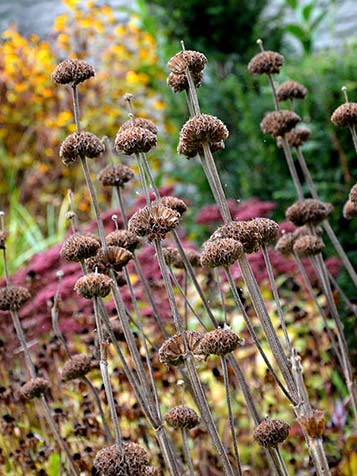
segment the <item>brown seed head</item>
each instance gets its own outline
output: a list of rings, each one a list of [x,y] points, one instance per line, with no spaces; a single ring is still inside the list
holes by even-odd
[[[187,249],[186,248],[185,253],[192,267],[197,268],[197,267],[201,267],[201,256],[199,251],[192,249]]]
[[[145,466],[142,473],[142,476],[162,476],[162,473],[160,469],[156,467],[150,466]]]
[[[325,246],[321,238],[310,235],[305,235],[297,238],[293,246],[293,250],[298,256],[302,257],[313,256],[319,254],[323,250]]]
[[[213,241],[209,240],[204,243],[201,255],[201,265],[204,267],[214,268],[220,266],[229,266],[235,263],[238,258],[242,256],[243,252],[243,245],[238,241],[232,238],[221,238]]]
[[[129,167],[123,164],[112,165],[112,164],[107,166],[98,174],[97,178],[103,186],[112,186],[112,187],[116,186],[123,187],[125,183],[126,183],[133,179],[134,173]]]
[[[138,210],[130,219],[128,224],[129,230],[141,237],[146,237],[149,241],[153,241],[155,239],[164,239],[167,233],[175,228],[179,223],[180,214],[174,210],[164,206],[159,202],[153,202],[151,206],[151,210],[147,207]]]
[[[35,378],[30,380],[24,384],[21,388],[21,392],[24,397],[25,398],[29,400],[40,397],[41,396],[50,388],[50,382],[46,379],[38,377]]]
[[[94,467],[98,476],[142,476],[145,467],[148,466],[148,453],[139,445],[132,442],[123,442],[121,451],[119,451],[117,445],[113,445],[109,447],[105,447],[97,453],[94,462]]]
[[[176,248],[170,247],[167,247],[163,248],[163,253],[165,261],[168,266],[173,266],[177,268],[184,268],[184,264],[180,254]]]
[[[285,138],[287,139],[289,146],[297,148],[303,146],[305,142],[309,139],[311,131],[309,129],[305,128],[295,128],[285,134]],[[282,139],[283,138],[279,137],[277,139],[277,143],[278,147],[282,148]]]
[[[66,361],[62,370],[62,380],[67,381],[72,380],[83,377],[91,370],[91,359],[88,355],[84,354],[79,354],[74,356],[70,359]]]
[[[303,236],[310,235],[311,235],[311,231],[309,227],[310,226],[305,225],[304,226],[296,228],[293,232],[293,233],[295,240]],[[314,230],[317,236],[321,237],[323,233],[322,229],[319,227],[315,227],[315,230]]]
[[[132,252],[140,245],[140,240],[138,236],[134,233],[128,230],[116,230],[106,235],[106,241],[109,246],[115,246],[127,249],[128,251]]]
[[[323,436],[326,422],[324,416],[324,412],[319,410],[313,410],[312,416],[307,418],[303,415],[298,418],[298,420],[301,425],[305,430],[311,438],[320,438]]]
[[[57,65],[57,66],[52,74],[52,81],[59,84],[69,84],[76,85],[96,75],[94,67],[85,61],[81,60],[73,59],[67,59]]]
[[[167,79],[167,83],[172,89],[174,93],[182,92],[189,89],[188,81],[186,74],[180,74],[170,73]],[[192,79],[194,84],[196,88],[200,87],[203,76],[203,72],[197,73],[192,73]]]
[[[278,236],[279,230],[279,224],[274,221],[270,219],[266,218],[255,218],[251,220],[252,224],[257,227],[257,233],[259,236],[259,241],[261,245],[268,245],[276,241]]]
[[[276,244],[275,249],[284,255],[287,256],[291,255],[293,252],[293,247],[296,237],[295,239],[294,233],[284,233],[279,239]]]
[[[351,189],[349,193],[349,200],[352,202],[357,203],[357,184],[355,184]]]
[[[290,99],[304,99],[307,93],[307,89],[301,84],[295,81],[289,80],[281,84],[277,91],[277,98],[279,102],[284,101]]]
[[[357,202],[352,202],[351,200],[347,200],[343,208],[343,215],[345,219],[349,220],[357,216]]]
[[[155,134],[154,134],[148,129],[141,127],[136,126],[134,127],[130,127],[123,130],[121,128],[118,133],[115,140],[115,148],[118,153],[123,153],[127,155],[131,155],[135,153],[145,153],[149,151],[157,145],[157,139]]]
[[[334,125],[342,127],[352,127],[357,125],[357,103],[350,102],[346,102],[337,108],[333,113],[331,117],[331,121]]]
[[[75,163],[80,157],[95,158],[104,152],[105,149],[103,144],[98,137],[89,132],[83,131],[79,133],[76,132],[68,136],[61,144],[59,154],[62,160],[65,165],[69,165]]]
[[[199,425],[200,421],[200,418],[196,412],[191,408],[187,406],[183,405],[179,405],[172,408],[165,414],[164,419],[168,425],[174,428],[180,428],[191,429]]]
[[[248,71],[252,74],[278,74],[284,61],[284,57],[278,53],[273,51],[265,51],[260,53],[259,53],[252,58],[248,65]]]
[[[100,268],[105,270],[104,274],[108,274],[110,269],[112,269],[115,271],[121,271],[123,267],[127,265],[128,263],[133,257],[132,253],[126,249],[118,246],[108,246],[107,250],[108,254],[106,257],[102,248],[98,251],[94,261],[90,265],[91,267],[96,264],[98,267],[98,272]]]
[[[255,429],[253,436],[256,441],[262,446],[266,448],[277,447],[278,444],[283,442],[288,437],[289,433],[289,425],[283,421],[278,419],[271,419],[273,420],[267,418],[262,421]]]
[[[95,238],[89,235],[81,235],[80,233],[76,233],[72,235],[72,236],[65,240],[60,251],[60,256],[68,261],[78,262],[95,255],[100,247],[100,242]]]
[[[206,356],[209,356],[210,354],[222,356],[234,351],[242,342],[238,335],[234,333],[234,332],[227,328],[222,329],[218,328],[216,329],[205,333],[202,338],[200,344],[199,348],[200,352]]]
[[[167,65],[169,70],[173,73],[178,74],[182,74],[188,69],[193,73],[197,74],[201,72],[205,67],[207,63],[207,59],[205,55],[197,51],[187,50],[179,52],[169,60]]]
[[[0,230],[0,249],[5,249],[6,247],[6,241],[8,234],[8,232],[4,230]]]
[[[133,118],[135,119],[130,119],[123,123],[119,131],[123,131],[129,129],[133,127],[140,127],[148,130],[157,137],[158,131],[157,127],[154,123],[154,122],[148,119],[144,118]]]
[[[167,207],[178,212],[181,216],[186,212],[188,207],[184,201],[176,197],[172,196],[165,196],[160,199],[160,203],[166,207]]]
[[[257,227],[251,220],[246,221],[233,221],[228,224],[222,226],[217,229],[211,236],[210,241],[217,240],[224,238],[231,238],[242,243],[244,252],[248,254],[259,250],[260,246],[260,242],[261,238]]]
[[[260,124],[261,130],[266,134],[272,135],[273,137],[284,136],[284,134],[288,132],[296,126],[301,119],[295,112],[288,110],[281,110],[279,111],[274,111],[266,114]]]
[[[75,291],[81,296],[85,298],[90,299],[94,297],[105,297],[110,293],[112,281],[109,277],[104,274],[96,273],[90,273],[78,279],[74,287]]]
[[[23,287],[17,286],[13,286],[15,287],[10,287],[0,288],[0,310],[5,311],[18,311],[22,306],[25,303],[32,297],[28,289]]]
[[[160,362],[169,365],[177,366],[183,364],[186,354],[183,340],[181,335],[175,335],[170,338],[164,341],[159,350],[159,358]],[[188,346],[188,350],[192,352],[195,358],[200,359],[205,358],[198,350],[200,341],[202,337],[201,333],[193,331],[185,331],[185,335]]]
[[[333,206],[329,203],[325,202],[315,199],[304,199],[296,202],[286,210],[286,218],[295,224],[295,225],[300,226],[307,224],[312,225],[316,225],[318,224],[329,216],[333,209]]]

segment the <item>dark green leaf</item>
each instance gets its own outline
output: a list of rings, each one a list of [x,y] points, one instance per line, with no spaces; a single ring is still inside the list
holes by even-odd
[[[289,24],[285,26],[285,30],[288,34],[289,33],[294,36],[302,42],[306,40],[306,32],[300,25],[296,24]]]

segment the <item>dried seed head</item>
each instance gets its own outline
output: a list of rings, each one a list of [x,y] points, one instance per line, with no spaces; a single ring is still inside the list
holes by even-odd
[[[80,157],[95,158],[104,152],[105,149],[103,144],[98,137],[89,132],[83,131],[79,133],[76,132],[68,136],[61,144],[59,153],[60,157],[65,165],[69,165],[75,163]]]
[[[24,303],[25,303],[32,297],[28,289],[23,287],[17,286],[12,287],[6,287],[0,289],[0,310],[5,311],[16,311],[20,309]]]
[[[203,147],[199,144],[188,143],[184,143],[180,142],[177,149],[180,154],[185,155],[187,159],[193,158],[194,157],[199,154],[203,154]],[[211,153],[213,153],[224,149],[225,145],[223,141],[219,141],[211,144],[209,144],[209,146]]]
[[[207,59],[205,55],[197,51],[187,50],[179,52],[169,60],[167,65],[169,70],[173,73],[178,74],[182,74],[188,69],[193,73],[197,74],[201,72],[205,67],[207,63]]]
[[[311,235],[311,230],[308,225],[304,225],[304,226],[296,228],[292,233],[293,233],[294,237],[295,240],[299,238],[307,235]],[[314,230],[317,236],[321,237],[323,233],[321,228],[319,227],[315,227],[315,230]]]
[[[145,466],[143,469],[142,476],[161,476],[162,474],[161,470],[159,468],[151,466]]]
[[[72,236],[65,240],[60,251],[60,256],[68,261],[78,262],[95,255],[100,247],[100,242],[95,238],[89,235],[81,235],[80,233],[76,233],[72,235]]]
[[[296,148],[303,146],[305,142],[309,139],[311,131],[309,129],[305,128],[295,128],[293,129],[284,135],[289,145]],[[280,148],[283,146],[281,137],[277,137],[277,144]]]
[[[243,252],[243,245],[238,241],[232,238],[221,238],[213,241],[209,240],[204,243],[201,255],[201,265],[204,267],[214,268],[220,266],[229,266],[235,263],[238,258],[242,256]]]
[[[148,129],[141,127],[136,126],[134,127],[130,127],[123,130],[121,128],[118,133],[115,140],[115,148],[118,153],[123,153],[127,155],[131,155],[135,153],[145,153],[151,150],[157,143],[157,139],[155,134],[154,134]]]
[[[324,412],[319,410],[313,410],[311,417],[306,417],[303,415],[298,418],[298,420],[301,425],[305,430],[311,438],[320,438],[323,436],[326,422],[324,416]]]
[[[351,189],[349,193],[349,200],[352,202],[357,203],[357,184],[355,184]]]
[[[120,129],[120,131],[122,131],[130,129],[133,127],[140,127],[148,130],[157,137],[158,131],[157,126],[151,120],[144,118],[133,118],[135,119],[130,119],[123,123]]]
[[[278,444],[286,440],[289,434],[289,425],[283,421],[278,419],[272,419],[266,418],[256,427],[253,436],[256,441],[262,446],[266,448],[277,447]]]
[[[281,110],[279,111],[274,111],[266,114],[260,124],[261,130],[266,134],[272,135],[273,137],[284,136],[284,134],[288,132],[296,126],[301,119],[295,112],[288,110]]]
[[[343,208],[343,215],[345,219],[349,220],[357,216],[357,202],[352,202],[351,200],[347,200]]]
[[[6,241],[8,234],[8,232],[4,230],[0,230],[0,249],[5,249],[6,247]]]
[[[112,281],[109,277],[104,274],[96,273],[90,273],[78,279],[74,287],[75,291],[81,296],[85,298],[90,299],[94,297],[105,297],[110,293]]]
[[[279,224],[274,221],[270,219],[266,218],[255,218],[251,220],[251,223],[257,227],[257,232],[259,235],[259,241],[261,245],[268,245],[276,241],[278,236],[279,230]]]
[[[24,397],[25,398],[29,400],[40,397],[41,396],[50,388],[50,382],[46,379],[38,377],[35,378],[30,380],[24,384],[21,388],[21,392]]]
[[[186,212],[188,207],[184,201],[176,197],[172,196],[165,196],[160,199],[160,203],[166,207],[167,207],[178,212],[181,216]]]
[[[286,218],[295,224],[295,225],[300,226],[307,224],[312,225],[317,225],[329,216],[333,209],[333,206],[329,203],[325,202],[315,199],[304,199],[296,202],[286,210]]]
[[[167,79],[167,83],[172,89],[176,93],[184,91],[189,89],[188,81],[186,74],[180,74],[170,73]],[[192,78],[194,85],[196,88],[200,87],[203,75],[202,71],[197,73],[192,73]]]
[[[293,252],[293,247],[296,237],[295,239],[294,233],[284,233],[279,239],[276,244],[275,249],[284,255],[287,256],[291,255]]]
[[[62,370],[62,380],[67,381],[72,380],[83,377],[91,370],[91,359],[88,355],[84,354],[79,354],[74,356],[70,359],[66,361]]]
[[[192,267],[196,268],[197,267],[201,267],[201,255],[199,251],[192,249],[186,249],[185,252],[186,256]]]
[[[116,230],[106,235],[106,241],[109,246],[115,246],[127,249],[128,251],[132,252],[138,247],[140,243],[140,239],[136,234],[131,231],[127,230]]]
[[[302,257],[313,256],[319,254],[324,248],[324,244],[321,238],[310,235],[305,235],[297,238],[293,246],[293,250],[298,256]]]
[[[94,467],[98,476],[142,476],[143,474],[144,468],[148,466],[148,453],[139,445],[132,442],[123,442],[121,451],[119,451],[117,445],[113,445],[109,447],[105,447],[97,453],[94,462]]]
[[[218,328],[212,331],[206,332],[202,337],[199,348],[200,352],[206,356],[209,356],[210,354],[222,356],[234,351],[242,342],[238,335],[234,333],[234,332],[227,328],[222,329]]]
[[[351,127],[357,125],[357,103],[350,102],[346,102],[337,108],[333,113],[331,117],[331,121],[334,125],[342,127]]]
[[[259,250],[260,246],[260,242],[261,238],[256,225],[250,220],[247,221],[233,221],[229,223],[218,228],[212,235],[210,239],[211,241],[215,240],[219,240],[222,238],[231,238],[242,243],[244,252],[248,254]]]
[[[115,186],[123,187],[125,183],[126,183],[133,179],[134,173],[129,167],[123,164],[118,164],[116,165],[108,165],[98,174],[97,178],[103,186],[110,186],[114,187]]]
[[[178,152],[189,157],[195,156],[202,148],[203,143],[207,143],[208,145],[220,143],[228,138],[229,134],[228,130],[224,123],[216,117],[206,114],[199,114],[188,120],[183,126],[180,132],[180,137],[178,147]]]
[[[98,251],[95,257],[95,262],[89,264],[92,266],[95,264],[99,265],[97,269],[105,269],[104,275],[108,273],[111,268],[115,271],[121,271],[123,267],[127,265],[128,263],[133,257],[132,253],[126,249],[118,246],[107,246],[108,255],[106,256],[102,248]]]
[[[277,91],[277,98],[279,102],[284,101],[290,99],[304,99],[307,93],[307,89],[301,84],[297,82],[292,80],[288,80],[281,84]]]
[[[180,428],[191,429],[199,425],[200,421],[200,418],[196,412],[191,408],[187,406],[183,405],[179,405],[172,408],[165,414],[164,419],[168,425],[174,428]]]
[[[179,223],[180,214],[174,210],[164,206],[160,202],[151,204],[151,210],[147,207],[138,210],[130,219],[128,225],[129,230],[141,237],[146,237],[149,241],[153,241],[155,239],[164,239],[167,233],[175,228]]]
[[[67,59],[57,65],[57,66],[52,74],[52,81],[59,84],[71,84],[76,85],[96,75],[94,67],[85,61],[81,60],[73,59]]]
[[[182,259],[181,256],[176,248],[170,247],[165,247],[167,248],[163,248],[163,253],[165,261],[168,266],[173,266],[177,268],[184,268],[184,264]]]
[[[116,319],[110,321],[110,326],[116,340],[120,342],[125,342],[125,335],[121,323]],[[111,342],[111,337],[107,330],[106,326],[104,329],[103,327],[103,341]]]
[[[248,71],[252,74],[278,74],[284,61],[284,57],[278,53],[273,51],[264,51],[254,56],[251,60],[248,65]]]
[[[177,366],[182,364],[186,355],[184,344],[183,340],[181,335],[175,335],[170,338],[164,341],[159,350],[159,358],[160,362],[169,365]],[[198,332],[192,331],[186,331],[184,332],[188,347],[188,350],[192,352],[195,358],[200,359],[205,357],[201,354],[200,354],[198,350],[200,341],[202,338],[202,334]]]

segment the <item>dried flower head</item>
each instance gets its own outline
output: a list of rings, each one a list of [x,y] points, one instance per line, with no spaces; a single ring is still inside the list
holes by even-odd
[[[188,207],[184,201],[176,197],[172,196],[165,196],[160,199],[160,203],[166,207],[167,207],[178,212],[181,216],[186,212]]]
[[[300,226],[307,224],[312,225],[316,225],[318,224],[329,216],[333,209],[333,206],[329,203],[325,202],[315,199],[305,199],[296,202],[292,205],[286,210],[286,218],[295,224],[295,225]]]
[[[110,293],[112,281],[109,277],[104,274],[98,273],[90,273],[78,279],[74,287],[75,291],[81,296],[85,298],[90,299],[94,297],[105,297]]]
[[[127,230],[116,230],[106,235],[106,241],[109,246],[115,246],[127,249],[128,251],[132,252],[138,247],[140,243],[140,239],[136,234],[131,231]]]
[[[143,469],[142,476],[161,476],[162,474],[161,469],[156,467],[150,466],[145,466]]]
[[[169,70],[173,73],[178,74],[182,74],[188,69],[193,73],[197,74],[201,72],[205,67],[207,63],[207,59],[204,54],[197,51],[187,50],[179,52],[169,60],[167,65]]]
[[[331,121],[334,125],[342,127],[352,127],[357,125],[357,103],[350,102],[346,102],[337,108],[333,113],[331,117]]]
[[[274,137],[283,136],[292,129],[296,126],[301,119],[295,112],[288,110],[282,110],[278,111],[274,111],[266,114],[260,124],[261,129],[263,133],[268,134]]]
[[[146,118],[134,118],[128,120],[121,125],[120,131],[123,131],[129,129],[133,127],[140,127],[148,130],[156,136],[157,136],[158,132],[157,126],[154,123],[154,122]]]
[[[311,230],[309,226],[308,225],[304,225],[295,229],[292,233],[293,233],[295,240],[299,238],[307,235],[311,235]],[[317,236],[321,237],[323,233],[322,229],[319,227],[315,227],[314,231]]]
[[[260,246],[260,242],[261,238],[257,227],[251,219],[247,221],[233,221],[229,223],[218,228],[211,236],[210,241],[219,240],[222,238],[231,238],[242,243],[244,252],[248,254],[259,250]]]
[[[180,428],[191,429],[199,425],[200,421],[200,418],[196,412],[191,408],[187,406],[183,405],[179,405],[172,408],[163,416],[168,425],[174,428]]]
[[[103,144],[98,137],[91,133],[86,131],[82,131],[79,133],[75,132],[67,137],[61,144],[59,154],[62,160],[65,165],[69,165],[75,163],[80,157],[95,158],[104,152],[105,149]]]
[[[98,181],[104,186],[110,186],[115,187],[113,186],[123,187],[125,183],[126,183],[133,179],[134,173],[131,168],[123,164],[119,164],[115,165],[110,164],[105,167],[97,176]]]
[[[251,220],[252,224],[257,227],[257,232],[259,236],[259,241],[261,245],[268,245],[276,241],[278,236],[279,230],[279,225],[273,220],[264,217],[262,218],[255,218]]]
[[[145,237],[150,241],[157,239],[164,239],[167,233],[173,230],[179,223],[180,214],[174,210],[163,205],[159,202],[155,202],[151,204],[151,210],[147,207],[138,210],[130,219],[128,225],[129,230],[141,237]]]
[[[278,53],[273,51],[264,51],[254,56],[250,61],[248,65],[248,69],[249,73],[254,74],[278,74],[284,61],[284,57]]]
[[[170,247],[167,247],[163,248],[163,253],[165,261],[168,266],[173,266],[177,268],[184,268],[184,264],[180,254],[176,248]]]
[[[262,446],[266,448],[278,447],[276,446],[286,440],[289,434],[289,425],[285,422],[281,420],[277,419],[272,419],[266,418],[256,427],[253,436],[256,441]]]
[[[167,83],[172,89],[174,93],[182,92],[189,89],[188,81],[186,74],[182,73],[183,74],[170,73],[167,79]],[[203,76],[202,71],[197,73],[192,73],[192,78],[194,85],[196,88],[200,87]]]
[[[319,410],[313,410],[311,417],[306,417],[302,415],[297,419],[301,425],[305,430],[311,438],[320,438],[323,436],[326,422],[324,416],[324,412]]]
[[[109,447],[105,447],[97,453],[94,462],[94,467],[98,476],[142,476],[143,474],[144,468],[148,466],[148,455],[145,449],[133,442],[123,442],[121,450],[120,452],[116,444]]]
[[[157,136],[148,129],[141,127],[136,126],[123,129],[119,129],[115,141],[115,148],[118,153],[123,153],[127,155],[131,155],[137,153],[145,153],[149,151],[156,146],[157,142]]]
[[[284,233],[279,239],[276,244],[275,249],[284,255],[287,256],[291,255],[293,252],[293,246],[296,238],[295,237],[294,233]]]
[[[211,331],[204,333],[199,346],[199,351],[206,356],[209,356],[210,354],[222,356],[234,351],[242,342],[242,341],[238,335],[228,328],[218,328]]]
[[[5,249],[6,247],[6,240],[8,235],[7,231],[3,230],[0,230],[0,249]]]
[[[81,261],[95,255],[100,247],[100,243],[97,239],[92,236],[88,235],[82,235],[79,233],[75,233],[67,239],[64,242],[60,251],[60,256],[68,261],[77,262]]]
[[[51,76],[54,82],[60,84],[69,84],[76,85],[96,75],[94,67],[85,61],[76,59],[67,59],[62,62],[58,64]]]
[[[349,220],[357,216],[357,202],[354,202],[350,200],[347,200],[343,208],[343,215],[345,219]]]
[[[305,235],[297,238],[293,246],[293,250],[298,256],[302,257],[313,256],[319,254],[324,248],[324,244],[321,238],[310,235]]]
[[[277,93],[277,98],[279,102],[284,101],[291,99],[304,99],[307,93],[307,89],[301,84],[297,82],[292,80],[288,80],[281,84],[277,90],[276,95]]]
[[[357,184],[354,184],[349,193],[349,200],[352,202],[357,203]]]
[[[24,397],[25,398],[29,400],[40,397],[41,396],[50,388],[50,382],[46,379],[38,377],[31,379],[27,382],[21,387],[21,392]]]
[[[125,336],[122,325],[121,324],[117,318],[113,319],[111,319],[110,324],[110,326],[116,340],[120,342],[125,342]],[[103,329],[103,340],[109,342],[111,341],[111,337],[106,327],[104,328]]]
[[[79,354],[72,357],[72,358],[66,361],[62,370],[62,380],[67,381],[72,380],[83,377],[91,370],[91,358],[86,354]]]
[[[285,137],[290,147],[294,147],[297,148],[303,146],[305,142],[309,139],[311,132],[309,129],[305,128],[295,128],[285,134]],[[283,147],[282,139],[283,138],[279,137],[277,139],[277,144],[279,148]]]
[[[159,361],[167,365],[171,365],[176,366],[181,365],[184,361],[186,354],[184,343],[181,335],[175,335],[170,338],[164,341],[159,350]],[[199,351],[199,344],[202,337],[201,333],[194,331],[186,331],[184,332],[188,347],[188,351],[191,351],[195,358],[200,359],[205,358]]]
[[[5,311],[16,311],[20,309],[24,303],[25,303],[31,298],[31,294],[27,288],[19,286],[0,288],[0,310]]]
[[[109,268],[117,271],[121,271],[123,267],[127,265],[130,260],[133,259],[132,253],[126,249],[118,246],[108,246],[107,250],[109,254],[106,256],[102,247],[98,252],[96,256],[96,260],[100,263],[107,268],[108,273]]]
[[[192,249],[186,249],[185,252],[186,256],[192,267],[197,268],[197,267],[201,267],[201,255],[199,251]]]
[[[238,241],[232,238],[221,238],[213,241],[209,240],[204,243],[201,255],[201,265],[205,267],[214,268],[219,266],[223,266],[227,267],[235,263],[237,259],[241,257],[243,253],[243,245]]]

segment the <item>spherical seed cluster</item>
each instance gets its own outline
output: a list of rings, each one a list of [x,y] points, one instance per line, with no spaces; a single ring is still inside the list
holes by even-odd
[[[156,467],[150,466],[145,466],[142,473],[142,476],[161,476],[162,474],[160,469]]]
[[[115,246],[127,249],[128,251],[132,252],[138,247],[140,243],[140,239],[136,234],[131,231],[127,230],[116,230],[106,235],[106,241],[108,246]]]
[[[284,57],[278,53],[273,51],[264,51],[254,56],[250,61],[248,65],[248,71],[252,74],[278,74],[284,61]]]
[[[130,260],[133,259],[132,253],[126,249],[118,246],[108,246],[107,249],[108,253],[106,257],[103,249],[99,250],[96,256],[96,260],[106,267],[108,273],[108,267],[116,271],[121,271],[123,267],[127,265]]]
[[[189,50],[179,52],[169,60],[167,65],[169,70],[173,73],[178,74],[182,74],[188,69],[193,73],[197,74],[201,72],[205,67],[207,63],[207,59],[204,54],[197,51]]]
[[[351,189],[349,193],[349,200],[355,203],[357,203],[357,184],[355,184]]]
[[[357,202],[354,202],[350,200],[347,200],[343,208],[343,215],[345,219],[349,220],[357,216]]]
[[[0,249],[5,249],[6,245],[6,240],[8,235],[7,231],[3,230],[0,230]]]
[[[90,299],[94,297],[105,297],[110,293],[112,281],[109,277],[104,274],[96,273],[90,273],[78,279],[74,287],[75,291],[81,296],[85,298]]]
[[[0,310],[5,311],[18,311],[22,306],[26,302],[32,297],[28,289],[20,286],[16,286],[14,287],[6,287],[0,289]]]
[[[98,476],[142,476],[144,468],[148,466],[148,453],[139,445],[132,442],[123,442],[121,451],[119,451],[117,445],[113,445],[109,447],[105,447],[97,453],[94,462],[94,467]]]
[[[188,120],[183,126],[180,132],[180,137],[178,147],[178,152],[189,157],[194,157],[198,152],[202,150],[202,144],[207,143],[208,145],[220,143],[228,138],[229,132],[223,122],[216,117],[206,114],[200,114]]]
[[[151,204],[151,210],[147,207],[138,210],[130,219],[128,225],[130,231],[141,237],[145,237],[150,241],[157,239],[164,239],[167,233],[174,229],[179,223],[180,214],[176,211],[164,206],[160,202]]]
[[[115,141],[115,148],[118,153],[123,153],[127,155],[131,155],[137,153],[145,153],[149,151],[157,145],[157,136],[148,129],[141,127],[136,126],[134,127],[125,128],[123,129],[119,129]]]
[[[231,238],[242,243],[244,252],[249,254],[253,252],[258,251],[260,247],[260,235],[257,228],[251,219],[247,221],[233,221],[229,223],[218,228],[212,235],[210,239],[211,241],[215,240],[219,240],[222,238]]]
[[[201,267],[201,257],[200,253],[196,250],[192,249],[186,249],[185,252],[186,256],[192,267],[196,268],[197,267]]]
[[[279,102],[284,101],[290,99],[304,99],[307,93],[307,89],[301,84],[297,82],[292,80],[288,80],[281,84],[277,90],[277,98]]]
[[[184,73],[180,74],[170,73],[167,79],[167,85],[171,87],[174,93],[182,92],[182,91],[190,89],[189,88],[187,77]],[[192,73],[192,78],[194,85],[196,88],[200,87],[203,76],[203,72],[197,73]]]
[[[296,148],[303,146],[305,142],[309,139],[311,132],[309,129],[305,128],[295,128],[293,129],[284,135],[289,145]],[[281,137],[277,137],[277,143],[278,147],[282,147],[283,146]]]
[[[182,364],[186,355],[184,344],[183,340],[181,335],[175,335],[170,338],[164,341],[159,350],[159,358],[160,362],[169,365],[177,366]],[[199,343],[202,338],[202,334],[198,332],[194,331],[186,331],[184,332],[188,347],[188,350],[191,351],[195,358],[200,359],[205,358],[199,351]]]
[[[76,85],[96,75],[94,67],[85,61],[81,60],[73,59],[67,59],[57,65],[57,66],[52,74],[52,79],[55,83],[62,84],[71,84]]]
[[[235,263],[237,259],[241,257],[243,253],[243,245],[238,241],[232,238],[221,238],[213,241],[209,240],[204,243],[201,255],[201,265],[204,267],[214,268],[220,266],[229,266]]]
[[[295,241],[295,237],[293,233],[286,233],[281,236],[276,244],[275,249],[284,255],[287,256],[291,255],[293,252],[293,246]]]
[[[324,244],[321,238],[310,235],[305,235],[297,238],[293,246],[293,250],[297,255],[301,257],[312,256],[319,254],[324,248]]]
[[[276,241],[278,236],[279,228],[279,224],[274,221],[270,219],[266,218],[255,218],[251,220],[252,226],[256,226],[257,232],[259,235],[259,241],[261,245],[268,245]]]
[[[21,388],[21,392],[24,397],[25,398],[29,400],[40,397],[42,395],[50,388],[50,382],[46,379],[38,377],[35,378],[30,380],[24,384]]]
[[[148,130],[157,137],[158,131],[157,126],[151,120],[144,118],[133,118],[135,119],[130,119],[123,123],[120,129],[122,131],[129,129],[133,127],[140,127]]]
[[[184,264],[182,259],[181,256],[176,248],[170,247],[165,247],[167,248],[163,248],[163,253],[165,261],[168,266],[173,266],[177,268],[184,268]]]
[[[91,370],[91,359],[88,355],[84,354],[79,354],[74,356],[70,359],[66,361],[62,370],[62,380],[67,381],[72,380],[83,377]]]
[[[115,165],[110,164],[105,167],[97,176],[98,181],[104,186],[110,186],[115,187],[113,186],[123,187],[125,183],[126,183],[133,179],[134,173],[129,167],[123,164],[119,164]]]
[[[299,227],[294,230],[293,233],[295,240],[299,238],[304,236],[309,235],[311,236],[311,230],[309,226],[308,225],[304,225],[304,226]],[[317,236],[321,237],[323,233],[322,229],[319,227],[315,227],[314,231]]]
[[[303,415],[298,418],[299,422],[311,438],[320,438],[323,436],[326,422],[323,411],[317,410],[313,410],[312,416],[307,418]]]
[[[160,203],[164,206],[176,211],[182,216],[187,210],[188,207],[184,201],[176,197],[172,196],[165,196],[160,199]]]
[[[191,408],[187,406],[183,405],[179,405],[172,408],[165,414],[164,418],[168,425],[174,428],[180,428],[191,429],[199,425],[200,421],[200,418],[196,412]]]
[[[300,226],[307,224],[312,225],[316,225],[318,224],[329,216],[333,209],[333,206],[329,203],[325,202],[315,199],[304,199],[296,202],[286,210],[286,218],[295,224],[295,225]]]
[[[292,129],[296,126],[301,119],[295,112],[287,110],[283,110],[279,111],[274,111],[266,114],[260,124],[261,129],[263,133],[268,134],[274,137],[283,136]]]
[[[95,255],[100,247],[100,242],[95,238],[89,235],[81,235],[80,233],[76,233],[72,235],[72,236],[65,240],[60,251],[60,256],[68,261],[78,262]]]
[[[98,137],[89,132],[83,131],[79,133],[76,132],[68,136],[61,144],[59,154],[62,160],[65,165],[70,165],[76,162],[80,157],[95,158],[104,152],[105,149],[103,144]]]
[[[289,432],[289,425],[285,422],[281,420],[277,419],[265,419],[256,427],[253,436],[256,441],[262,446],[266,448],[273,448],[287,439]]]
[[[199,348],[200,352],[206,356],[209,356],[210,354],[222,356],[234,351],[242,342],[238,335],[234,333],[234,332],[227,328],[224,329],[218,328],[214,330],[205,333],[201,339]]]
[[[337,108],[333,113],[331,117],[331,121],[334,125],[342,127],[351,127],[357,125],[357,103],[350,102],[346,102]]]

